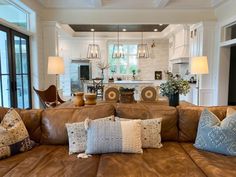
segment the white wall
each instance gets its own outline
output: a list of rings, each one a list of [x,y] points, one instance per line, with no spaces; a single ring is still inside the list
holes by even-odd
[[[70,96],[70,68],[71,60],[74,59],[86,58],[87,52],[88,44],[92,42],[91,40],[78,38],[74,37],[70,37],[68,38],[63,38],[59,39],[59,48],[60,56],[64,57],[65,63],[65,74],[61,76],[61,89],[63,89],[63,96]],[[155,40],[156,48],[150,48],[151,59],[141,59],[137,62],[139,62],[139,67],[141,70],[140,79],[145,80],[154,80],[154,71],[166,71],[168,68],[168,46],[169,48],[168,40],[163,40],[157,39]],[[96,44],[99,44],[101,52],[102,57],[101,61],[108,63],[107,50],[107,45],[110,40],[106,39],[100,39],[96,40]],[[101,77],[101,71],[97,68],[96,63],[101,60],[92,60],[92,78]],[[109,76],[108,75],[108,69],[105,72],[105,80],[107,80]],[[145,42],[147,42],[150,47],[152,40],[149,40]],[[124,40],[127,42],[130,40]]]
[[[215,55],[216,53],[215,63],[216,63],[215,67],[215,71],[214,75],[216,76],[215,79],[215,85],[214,85],[216,89],[215,97],[215,101],[217,105],[227,105],[228,103],[228,92],[229,76],[230,56],[230,46],[221,47],[221,43],[223,40],[223,34],[224,27],[234,22],[236,22],[236,1],[234,0],[229,0],[229,1],[215,9],[215,14],[218,20],[217,24],[216,41],[216,48]]]

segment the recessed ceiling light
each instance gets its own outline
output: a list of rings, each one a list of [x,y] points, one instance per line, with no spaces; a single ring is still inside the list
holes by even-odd
[[[91,30],[92,32],[96,30],[92,28]]]
[[[163,24],[160,24],[161,27]]]
[[[124,29],[121,30],[124,32],[128,31],[124,28]]]
[[[159,31],[157,30],[159,29],[154,29],[155,32]]]

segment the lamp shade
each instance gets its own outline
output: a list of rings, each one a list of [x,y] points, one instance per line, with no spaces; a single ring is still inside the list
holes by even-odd
[[[64,63],[63,58],[56,56],[52,56],[48,57],[48,74],[63,74],[64,72]]]
[[[208,66],[208,60],[206,56],[200,56],[198,57],[193,57],[191,60],[191,74],[207,74],[209,73]]]

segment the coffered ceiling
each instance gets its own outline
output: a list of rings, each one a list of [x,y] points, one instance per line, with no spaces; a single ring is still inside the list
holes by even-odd
[[[169,9],[207,9],[214,8],[227,1],[229,0],[36,0],[39,1],[44,7],[49,8],[69,8],[90,9],[156,9],[164,9],[162,8]]]
[[[68,25],[76,32],[90,32],[91,30],[92,29],[97,32],[115,32],[119,31],[128,32],[161,32],[169,25],[164,24],[160,24],[144,25],[138,24],[136,25]]]

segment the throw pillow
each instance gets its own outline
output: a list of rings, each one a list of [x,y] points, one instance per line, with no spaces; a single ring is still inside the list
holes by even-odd
[[[218,118],[218,117],[208,110],[206,108],[202,113],[199,122],[197,135],[196,140],[194,146],[199,149],[213,152],[220,153],[226,155],[231,155],[235,156],[236,154],[236,114],[234,114],[228,117],[221,121]]]
[[[160,148],[162,147],[161,140],[161,126],[162,118],[153,118],[155,119],[151,119],[141,120],[141,134],[142,144],[142,148]],[[115,120],[118,121],[125,121],[130,120],[130,119],[115,117]]]
[[[141,134],[141,121],[139,120],[134,120],[132,121],[118,121],[114,122],[110,121],[102,121],[104,122],[98,121],[90,121],[88,126],[87,135],[87,147],[85,153],[88,154],[94,154],[111,153],[115,152],[132,153],[142,153]]]
[[[8,157],[15,154],[30,150],[34,145],[34,142],[30,140],[28,132],[20,116],[14,109],[10,109],[1,122],[0,127],[0,159]]]
[[[230,107],[228,108],[227,109],[227,116],[226,114],[227,117],[232,115],[236,113],[236,110]]]
[[[87,134],[85,129],[84,122],[80,122],[78,123],[67,123],[66,126],[68,135],[69,143],[69,154],[79,153],[81,152],[85,152],[87,139]],[[105,118],[97,119],[94,121],[107,121],[109,120],[114,121],[114,117],[113,115]]]

